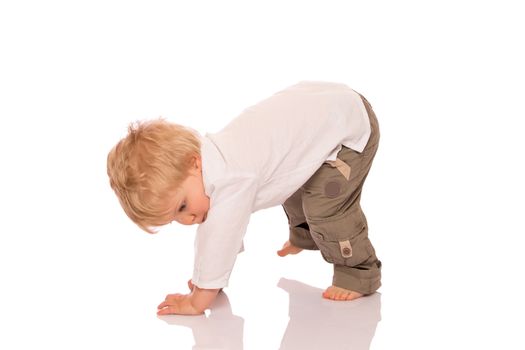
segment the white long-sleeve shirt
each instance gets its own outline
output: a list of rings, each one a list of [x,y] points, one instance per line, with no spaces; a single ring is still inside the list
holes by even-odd
[[[195,241],[195,255],[193,283],[201,288],[211,289],[226,287],[237,256],[240,251],[250,216],[255,211],[281,204],[303,185],[325,161],[335,160],[342,145],[361,153],[370,137],[370,124],[364,104],[357,93],[345,85],[325,82],[301,82],[283,90],[245,110],[220,132],[201,137],[201,149],[204,185],[206,194],[210,197],[210,208],[205,222],[199,225]]]

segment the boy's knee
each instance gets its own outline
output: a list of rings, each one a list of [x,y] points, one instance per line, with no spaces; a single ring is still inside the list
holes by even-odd
[[[303,249],[312,250],[317,250],[319,249],[313,240],[310,233],[308,223],[302,223],[302,224],[295,226],[290,227],[290,232],[289,239],[290,243],[295,246]]]
[[[375,259],[375,251],[368,237],[366,224],[362,221],[356,221],[349,217],[346,217],[334,222],[324,222],[320,224],[312,224],[310,232],[313,240],[320,250],[324,259],[328,262],[334,264],[352,267],[358,266],[365,263],[371,259]]]

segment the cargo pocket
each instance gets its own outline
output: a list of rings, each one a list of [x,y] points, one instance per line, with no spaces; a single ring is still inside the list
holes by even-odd
[[[372,246],[368,238],[366,223],[360,212],[356,211],[334,221],[310,222],[310,233],[313,239],[320,250],[324,259],[328,262],[333,264],[354,267],[359,265],[365,262],[374,254]]]

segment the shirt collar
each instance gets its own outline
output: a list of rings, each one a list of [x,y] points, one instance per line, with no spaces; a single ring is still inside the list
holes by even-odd
[[[202,170],[203,181],[206,195],[210,198],[215,188],[214,184],[221,175],[224,174],[225,166],[225,161],[215,143],[210,138],[208,133],[204,136],[200,136],[201,148]]]

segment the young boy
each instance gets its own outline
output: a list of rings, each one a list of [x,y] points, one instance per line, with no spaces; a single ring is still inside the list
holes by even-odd
[[[352,300],[374,292],[380,287],[381,265],[369,240],[367,222],[360,206],[361,191],[378,146],[379,130],[375,114],[366,99],[345,85],[325,82],[301,82],[282,91],[245,110],[220,132],[202,137],[190,129],[161,120],[141,122],[130,126],[128,134],[108,154],[108,172],[110,183],[127,215],[145,231],[153,233],[155,228],[175,221],[185,225],[199,224],[195,242],[195,256],[193,277],[188,283],[192,293],[168,295],[159,306],[158,314],[199,314],[207,309],[219,291],[227,285],[237,255],[240,251],[251,213],[270,206],[282,205],[287,215],[290,229],[289,239],[278,253],[282,256],[299,253],[302,249],[320,250],[324,259],[334,266],[333,283],[323,292],[323,297],[334,300]]]

